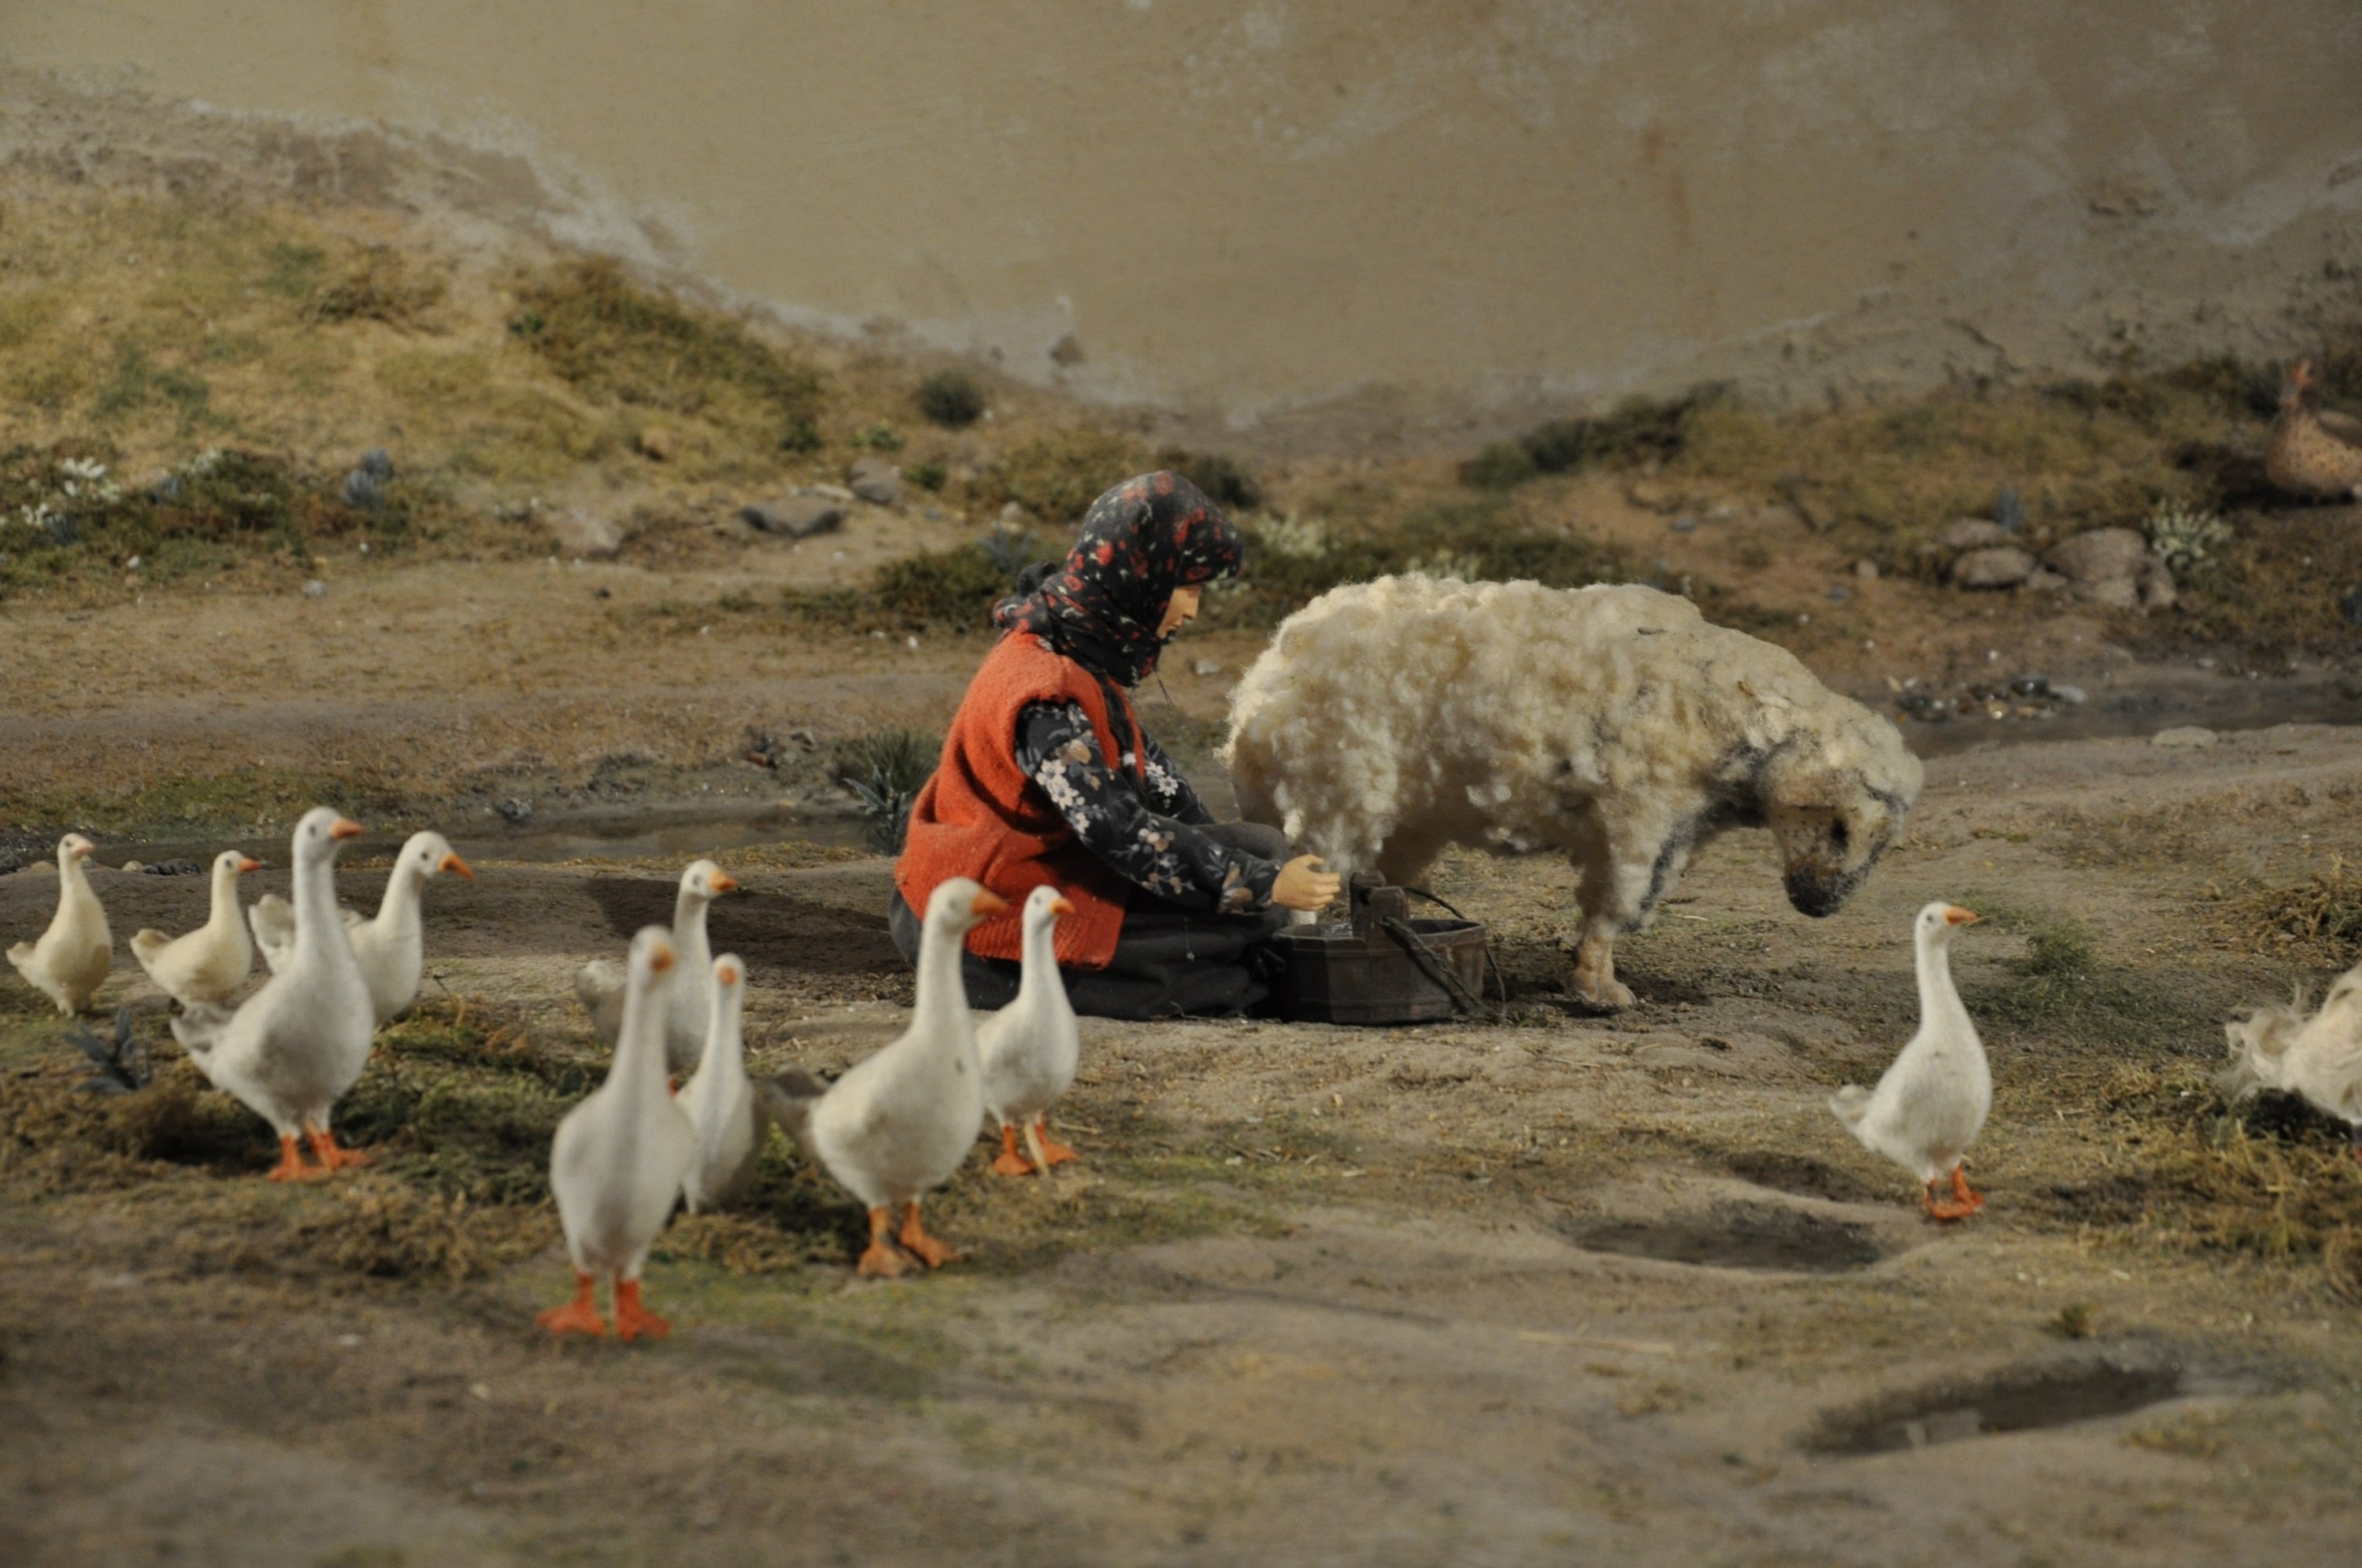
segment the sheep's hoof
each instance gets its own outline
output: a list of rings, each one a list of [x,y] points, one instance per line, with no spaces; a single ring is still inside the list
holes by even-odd
[[[1577,999],[1590,1007],[1605,1011],[1621,1010],[1632,1007],[1637,999],[1634,991],[1619,981],[1609,979],[1600,986],[1578,981],[1574,990]]]

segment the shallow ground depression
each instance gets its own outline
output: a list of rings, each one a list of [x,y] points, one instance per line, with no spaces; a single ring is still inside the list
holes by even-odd
[[[1547,863],[1454,856],[1437,890],[1493,925],[1509,998],[1506,1020],[1376,1031],[1253,1022],[1087,1026],[1084,1076],[1053,1123],[1085,1156],[1046,1181],[991,1177],[985,1143],[932,1212],[965,1260],[924,1280],[855,1281],[858,1209],[775,1144],[745,1211],[677,1222],[650,1268],[649,1299],[678,1326],[663,1345],[550,1344],[530,1323],[568,1285],[542,1178],[549,1127],[604,1067],[568,988],[572,967],[664,907],[669,862],[480,863],[480,881],[430,889],[428,1001],[389,1033],[341,1117],[380,1163],[330,1187],[271,1188],[265,1131],[200,1082],[144,1014],[158,1078],[137,1096],[76,1094],[81,1055],[19,987],[0,993],[0,1418],[21,1435],[0,1471],[0,1546],[13,1562],[902,1561],[965,1553],[1147,1562],[1511,1561],[1610,1550],[1682,1562],[2240,1561],[2255,1540],[2337,1558],[2361,1532],[2362,1356],[2355,1332],[2362,1177],[2335,1129],[2279,1101],[2231,1111],[2211,1087],[2223,1018],[2347,956],[2280,917],[2342,898],[2332,855],[2362,852],[2345,804],[2362,772],[2336,731],[2259,731],[2166,766],[2139,742],[2081,742],[1939,760],[1910,834],[1846,911],[1810,922],[1785,908],[1769,839],[1742,834],[1712,847],[1627,961],[1639,1008],[1595,1017],[1566,990],[1567,873]],[[750,1051],[758,1068],[841,1069],[894,1032],[910,988],[881,922],[887,863],[841,852],[745,853],[714,933],[750,959]],[[1953,1229],[1924,1219],[1912,1181],[1848,1141],[1823,1102],[1837,1083],[1874,1074],[1915,1026],[1908,917],[1937,895],[1987,915],[1955,944],[1958,979],[1992,1054],[1997,1106],[1971,1169],[1991,1207]],[[99,872],[119,931],[194,919],[198,879]],[[36,869],[0,878],[0,927],[37,925],[55,882]],[[127,966],[101,1007],[143,994]]]

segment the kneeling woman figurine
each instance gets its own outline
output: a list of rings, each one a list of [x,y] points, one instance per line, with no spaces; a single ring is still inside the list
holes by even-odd
[[[889,914],[896,944],[915,963],[922,911],[938,883],[970,877],[1008,900],[1013,912],[984,921],[969,933],[963,971],[972,1007],[1006,1006],[1018,989],[1022,939],[1016,913],[1034,885],[1055,885],[1076,907],[1055,928],[1055,957],[1077,1013],[1123,1018],[1239,1013],[1263,998],[1266,943],[1293,911],[1319,911],[1335,897],[1340,882],[1310,856],[1292,857],[1279,831],[1247,823],[1220,824],[1141,725],[1130,696],[1172,635],[1197,614],[1204,583],[1238,571],[1242,545],[1236,526],[1186,478],[1162,471],[1131,480],[1103,493],[1086,513],[1080,538],[1063,566],[1032,569],[993,614],[1003,634],[973,679],[949,730],[938,767],[915,801]]]

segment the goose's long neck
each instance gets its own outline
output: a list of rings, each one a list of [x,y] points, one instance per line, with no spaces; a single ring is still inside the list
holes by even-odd
[[[1949,972],[1948,944],[1941,936],[1932,934],[1919,940],[1917,955],[1917,981],[1923,1022],[1965,1021],[1966,1014]]]
[[[59,862],[61,903],[80,903],[94,900],[95,896],[87,880],[86,865],[83,857],[61,852]]]
[[[381,931],[392,933],[406,926],[417,926],[421,919],[421,902],[425,878],[407,855],[398,860],[388,878],[375,922]]]
[[[237,881],[239,873],[233,865],[215,867],[213,875],[208,927],[216,930],[243,931],[237,898]]]
[[[292,888],[295,915],[295,947],[298,954],[342,949],[349,959],[349,947],[343,936],[341,920],[335,903],[333,849],[325,849],[298,864]]]
[[[1053,999],[1063,996],[1063,984],[1057,973],[1053,923],[1045,922],[1038,926],[1028,925],[1023,936],[1020,988],[1015,1004],[1030,1010],[1050,1006]]]
[[[963,1041],[967,1051],[974,1052],[973,1021],[969,1015],[961,970],[964,938],[958,933],[946,933],[930,922],[923,931],[917,970],[914,1022],[923,1030],[927,1038]]]
[[[656,984],[634,993],[628,989],[611,1077],[635,1100],[646,1101],[665,1098],[668,1092],[668,1067],[664,1052],[664,1033],[661,1019],[666,999]]]
[[[681,964],[702,966],[711,963],[707,926],[708,899],[684,888],[678,896],[672,929],[677,954]]]
[[[712,988],[706,1055],[700,1064],[701,1074],[718,1090],[744,1076],[744,1053],[742,1026],[734,988],[718,983]]]

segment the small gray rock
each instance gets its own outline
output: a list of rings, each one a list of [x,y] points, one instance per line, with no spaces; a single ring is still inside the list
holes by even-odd
[[[382,507],[386,502],[388,476],[363,467],[349,471],[342,481],[341,495],[346,503],[357,510],[374,511]]]
[[[1961,518],[1948,525],[1938,536],[1938,544],[1946,549],[1955,551],[1971,551],[2014,545],[2016,541],[2009,530],[1988,519],[1975,518]]]
[[[894,505],[901,495],[901,474],[899,467],[879,457],[866,456],[852,462],[847,473],[847,481],[854,496],[877,505]]]
[[[2203,727],[2191,725],[2169,728],[2152,735],[2151,745],[2166,749],[2202,749],[2213,746],[2220,738],[2215,731]]]
[[[495,808],[500,815],[512,823],[521,823],[532,816],[534,809],[532,801],[522,798],[508,798],[498,802]]]
[[[2136,578],[2142,563],[2151,558],[2143,536],[2128,528],[2101,528],[2077,534],[2053,547],[2044,557],[2047,563],[2080,584],[2116,578]]]
[[[574,508],[550,514],[546,523],[561,554],[575,558],[612,558],[617,555],[626,536],[621,525],[604,513],[580,508]]]
[[[2070,580],[2080,596],[2110,607],[2157,609],[2170,607],[2176,598],[2169,569],[2151,554],[2142,535],[2129,528],[2102,528],[2076,535],[2053,547],[2044,557],[2047,564]]]
[[[327,585],[324,580],[313,580],[304,584],[302,591],[305,597],[315,599],[324,598],[327,591]]]
[[[2081,705],[2088,700],[2088,694],[2081,687],[2067,684],[2061,684],[2051,687],[2051,696],[2069,705]]]
[[[1685,534],[1694,531],[1698,525],[1698,521],[1695,517],[1685,514],[1675,518],[1671,525],[1673,531]]]
[[[750,525],[765,533],[792,539],[800,539],[833,531],[843,524],[845,514],[844,505],[825,497],[795,495],[770,502],[749,504],[742,508],[738,515]]]
[[[2037,564],[2030,554],[2014,547],[2003,546],[1970,550],[1955,558],[1950,567],[1950,580],[1958,587],[1977,590],[2006,589],[2025,581],[2036,571]]]
[[[2039,674],[2029,673],[2014,678],[2010,684],[2011,692],[2018,696],[2031,698],[2047,697],[2053,694],[2053,689],[2047,678]]]
[[[1866,557],[1856,561],[1852,569],[1856,577],[1865,581],[1877,580],[1881,574],[1877,562]]]
[[[2022,586],[2025,591],[2039,592],[2053,592],[2064,591],[2072,587],[2070,580],[2062,574],[2045,567],[2037,569]]]
[[[1195,661],[1194,671],[1198,677],[1211,677],[1222,673],[1224,668],[1220,662],[1210,659],[1202,658]]]

